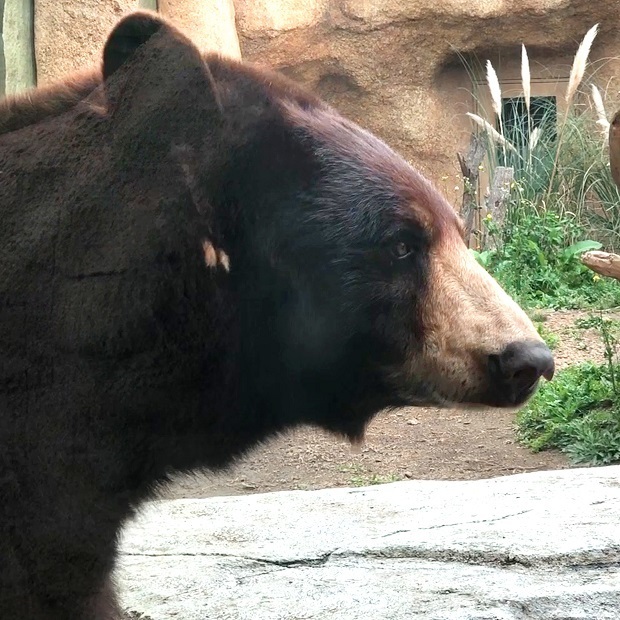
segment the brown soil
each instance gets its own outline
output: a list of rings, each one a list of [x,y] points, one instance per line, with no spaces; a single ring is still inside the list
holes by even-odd
[[[369,427],[365,444],[359,453],[355,453],[348,443],[313,429],[304,428],[270,441],[226,473],[189,476],[178,479],[165,494],[169,498],[198,498],[221,495],[233,495],[284,490],[366,485],[405,479],[469,480],[540,470],[567,468],[570,464],[562,453],[550,451],[534,454],[515,441],[514,414],[503,411],[475,411],[443,410],[432,408],[408,408],[380,414]],[[603,362],[603,346],[596,331],[576,328],[574,320],[588,316],[588,311],[546,311],[545,328],[560,337],[555,349],[557,369],[586,360]]]

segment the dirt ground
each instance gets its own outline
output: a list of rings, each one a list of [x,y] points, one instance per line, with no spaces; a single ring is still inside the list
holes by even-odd
[[[229,471],[217,475],[209,474],[179,478],[166,493],[166,497],[195,498],[286,490],[368,485],[405,479],[464,480],[486,478],[531,471],[566,468],[570,465],[562,453],[551,451],[534,454],[515,441],[514,414],[503,411],[464,411],[429,408],[407,408],[390,413],[380,414],[369,427],[365,444],[357,453],[345,442],[316,430],[304,428],[270,441],[251,454]],[[603,361],[603,347],[597,332],[576,328],[575,320],[590,315],[581,311],[545,311],[545,328],[560,337],[554,352],[558,369],[586,360]],[[614,313],[614,318],[620,318],[620,313]]]

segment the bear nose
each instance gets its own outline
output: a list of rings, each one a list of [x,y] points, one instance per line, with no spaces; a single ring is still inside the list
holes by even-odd
[[[516,404],[525,400],[533,390],[541,376],[548,380],[552,379],[555,369],[554,359],[548,347],[543,342],[529,341],[514,342],[507,346],[501,354],[489,356],[488,367],[491,380],[498,390],[505,391],[503,396],[508,402]]]

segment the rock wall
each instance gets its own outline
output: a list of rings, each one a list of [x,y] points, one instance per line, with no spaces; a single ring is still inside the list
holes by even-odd
[[[159,0],[159,12],[171,19],[202,49],[209,50],[217,50],[228,56],[240,57],[240,49],[235,22],[235,9],[232,0]]]
[[[620,3],[612,1],[558,0],[325,0],[236,0],[237,22],[243,56],[248,59],[272,64],[314,89],[349,116],[373,130],[429,174],[457,203],[462,191],[455,154],[467,143],[471,127],[463,113],[475,108],[472,85],[463,61],[492,59],[500,75],[514,75],[514,61],[520,60],[520,43],[528,45],[533,77],[549,74],[548,65],[555,64],[556,70],[550,79],[567,79],[577,45],[589,27],[600,21],[601,28],[592,52],[599,73],[597,83],[618,92],[620,46],[615,31],[620,12]]]
[[[64,74],[99,62],[102,48],[109,32],[116,22],[125,14],[135,9],[157,7],[160,13],[169,17],[201,48],[219,50],[228,55],[240,56],[239,43],[235,26],[235,15],[232,0],[160,0],[156,3],[152,0],[78,0],[35,0],[34,28],[35,54],[38,84],[44,84]]]
[[[38,84],[44,84],[64,74],[99,63],[103,46],[110,30],[123,14],[137,8],[139,4],[138,0],[81,0],[77,2],[70,0],[36,0],[34,18],[34,42]]]

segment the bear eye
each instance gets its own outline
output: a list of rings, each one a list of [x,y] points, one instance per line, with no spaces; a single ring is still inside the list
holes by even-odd
[[[393,252],[394,256],[398,259],[403,259],[410,255],[412,250],[407,243],[403,241],[398,241],[393,247]]]

